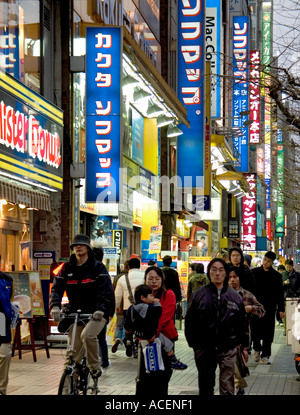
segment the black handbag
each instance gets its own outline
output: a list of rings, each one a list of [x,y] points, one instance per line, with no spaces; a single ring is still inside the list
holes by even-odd
[[[237,361],[236,361],[240,374],[242,378],[249,376],[249,369],[247,365],[247,363],[240,347],[238,347],[237,350]]]

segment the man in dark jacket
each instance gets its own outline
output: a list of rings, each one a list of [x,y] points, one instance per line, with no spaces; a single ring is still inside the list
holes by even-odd
[[[235,364],[237,352],[237,346],[242,344],[242,350],[247,360],[247,348],[249,344],[249,336],[247,320],[242,298],[235,290],[228,286],[228,266],[224,260],[220,258],[215,258],[209,264],[207,270],[210,283],[201,288],[192,294],[185,319],[185,333],[188,344],[194,349],[195,360],[198,371],[199,395],[213,395],[215,383],[215,371],[218,363],[220,372],[219,380],[220,384],[220,394],[223,395],[229,394],[234,395],[234,382]]]
[[[299,273],[295,271],[294,266],[293,260],[289,259],[288,258],[285,262],[285,271],[282,272],[282,278],[284,286],[284,298],[296,298],[300,297],[300,275]]]
[[[8,380],[9,369],[11,360],[12,345],[11,344],[11,328],[12,308],[11,303],[13,296],[13,281],[12,277],[5,273],[0,272],[0,395],[6,395]]]
[[[93,377],[99,377],[101,373],[99,354],[99,347],[97,337],[108,321],[111,310],[114,308],[114,293],[110,277],[103,263],[95,259],[93,251],[90,244],[90,237],[80,234],[75,236],[70,247],[75,252],[71,256],[69,262],[65,263],[54,280],[50,297],[50,303],[51,315],[55,321],[60,321],[60,309],[62,297],[65,289],[69,300],[70,312],[75,312],[80,309],[82,314],[92,314],[92,319],[84,326],[78,326],[76,334],[75,345],[76,354],[73,354],[76,361],[80,361],[82,342],[86,351],[88,365],[92,373]],[[71,342],[71,331],[70,329],[68,341]],[[65,360],[68,361],[68,352]]]
[[[176,302],[180,302],[182,298],[181,290],[178,272],[170,266],[172,262],[172,257],[168,255],[167,255],[163,257],[163,265],[162,269],[164,273],[165,277],[165,288],[167,289],[171,289],[174,293],[176,297]]]
[[[273,262],[276,258],[276,254],[274,252],[268,251],[263,258],[262,266],[253,269],[253,272],[256,283],[256,299],[264,306],[266,313],[262,318],[257,320],[253,320],[251,325],[254,354],[254,361],[259,362],[261,358],[261,363],[270,365],[271,363],[269,359],[271,355],[271,347],[274,337],[276,308],[278,310],[280,318],[283,319],[284,315],[284,292],[281,274],[272,267]]]
[[[256,286],[255,285],[255,281],[252,270],[250,267],[244,264],[244,257],[243,253],[241,249],[237,247],[236,247],[229,249],[229,261],[232,266],[239,268],[239,271],[241,286],[248,291],[249,291],[254,295],[256,295],[255,290]]]

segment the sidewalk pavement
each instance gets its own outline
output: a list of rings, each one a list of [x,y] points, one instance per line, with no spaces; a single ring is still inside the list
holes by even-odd
[[[66,347],[56,346],[50,347],[50,359],[47,358],[45,349],[37,350],[37,362],[34,362],[31,351],[23,351],[21,360],[16,353],[11,362],[8,395],[57,395],[59,381],[63,368]],[[299,376],[295,368],[294,357],[291,351],[291,346],[286,345],[286,338],[283,334],[283,327],[276,326],[274,342],[272,346],[271,366],[253,362],[253,357],[249,355],[249,362],[250,376],[246,378],[248,386],[245,390],[246,395],[300,395],[300,385]],[[99,378],[100,395],[135,395],[135,379],[137,372],[137,359],[126,357],[124,346],[120,346],[117,352],[113,354],[109,345],[109,357],[111,365],[108,371]],[[183,371],[174,371],[169,386],[169,395],[198,395],[197,370],[194,361],[193,350],[188,347],[183,330],[179,330],[179,339],[175,345],[176,356],[189,367]],[[217,373],[215,395],[219,394]]]

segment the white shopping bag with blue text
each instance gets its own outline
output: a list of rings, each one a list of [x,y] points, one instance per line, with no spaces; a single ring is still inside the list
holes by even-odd
[[[141,343],[144,357],[145,367],[147,373],[155,371],[163,370],[165,369],[162,357],[161,348],[161,341],[157,338],[156,337],[154,343],[149,343],[145,340],[141,340]]]

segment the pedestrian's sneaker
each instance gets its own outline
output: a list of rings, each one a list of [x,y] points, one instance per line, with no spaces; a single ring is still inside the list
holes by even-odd
[[[260,360],[260,352],[258,351],[254,351],[254,353],[253,358],[254,362],[259,362]]]
[[[102,372],[103,374],[106,373],[109,368],[110,368],[111,364],[110,359],[108,362],[108,365],[104,367],[105,366],[100,367],[102,368]]]
[[[265,365],[270,365],[271,363],[269,359],[269,357],[262,357],[261,359],[261,363]]]
[[[117,339],[112,347],[111,351],[113,352],[111,353],[116,353],[117,350],[119,345],[121,344],[121,341],[118,339]]]
[[[244,395],[245,393],[244,389],[243,388],[239,388],[236,395]]]
[[[181,360],[176,360],[175,362],[171,362],[171,368],[175,370],[183,370],[187,369],[188,366],[180,361]]]
[[[132,346],[132,342],[130,340],[126,340],[125,344],[126,352],[126,356],[131,357],[132,355],[133,350],[131,349],[133,349]]]

